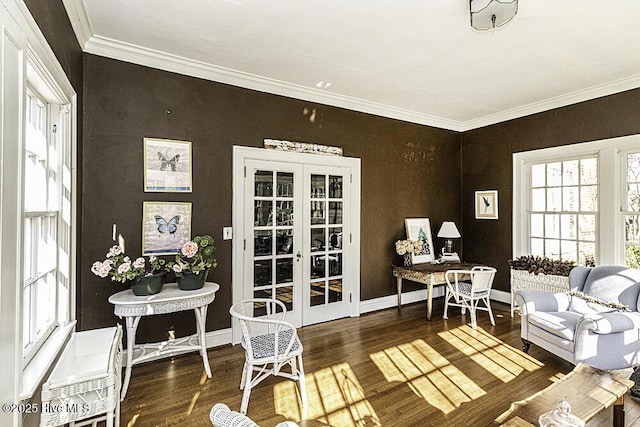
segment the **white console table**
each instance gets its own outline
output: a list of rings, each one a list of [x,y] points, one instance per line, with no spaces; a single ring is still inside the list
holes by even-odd
[[[160,293],[148,296],[136,296],[129,290],[122,291],[111,296],[108,301],[114,305],[114,313],[121,318],[124,317],[126,321],[127,337],[127,354],[125,375],[121,392],[121,399],[125,398],[130,380],[132,366],[164,354],[173,354],[196,350],[200,352],[208,378],[211,378],[211,369],[208,360],[205,339],[205,325],[208,305],[215,299],[215,292],[219,289],[219,285],[208,281],[202,289],[185,291],[179,289],[176,283],[166,283]],[[135,336],[140,319],[145,316],[191,310],[195,311],[197,333],[191,336],[168,340],[159,344],[135,344]],[[134,360],[133,355],[134,348],[141,353]]]

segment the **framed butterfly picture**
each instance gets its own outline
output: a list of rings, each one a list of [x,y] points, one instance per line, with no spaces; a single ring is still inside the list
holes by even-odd
[[[183,245],[190,240],[191,230],[191,213],[192,207],[191,203],[185,202],[143,202],[143,223],[142,244],[144,256],[172,254],[179,252]]]
[[[191,142],[162,139],[148,138],[144,138],[144,160],[145,164],[144,175],[144,192],[192,192],[192,169]]]
[[[484,191],[475,191],[475,219],[498,219],[498,190],[488,190]]]

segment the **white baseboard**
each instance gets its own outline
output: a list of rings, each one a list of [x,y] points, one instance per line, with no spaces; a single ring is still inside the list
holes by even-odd
[[[392,307],[397,307],[397,294],[363,301],[360,304],[360,313],[362,314],[380,310]],[[402,293],[402,305],[423,301],[426,301],[427,297],[427,293],[426,289],[416,290]],[[444,295],[444,287],[436,287],[433,292],[433,298],[439,297]]]
[[[363,301],[360,304],[360,314],[367,313],[393,307],[397,307],[397,294]],[[402,293],[402,304],[408,304],[427,300],[427,293],[426,288],[414,291],[406,292]],[[492,289],[491,292],[491,299],[502,303],[511,304],[511,294],[508,292]],[[445,290],[443,286],[437,286],[433,292],[433,298],[444,296]]]

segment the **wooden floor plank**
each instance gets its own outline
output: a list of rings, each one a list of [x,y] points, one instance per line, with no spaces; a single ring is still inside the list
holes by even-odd
[[[508,305],[493,303],[496,325],[492,327],[486,313],[478,313],[478,328],[475,332],[468,324],[470,319],[454,309],[446,321],[442,319],[442,298],[434,302],[434,315],[430,322],[425,320],[425,303],[405,305],[400,312],[394,308],[299,329],[304,348],[304,364],[308,386],[309,407],[306,416],[301,415],[295,382],[280,378],[268,378],[251,392],[248,415],[263,427],[270,427],[288,419],[304,426],[486,426],[507,409],[512,401],[521,400],[551,384],[553,380],[571,371],[572,365],[533,345],[529,356],[520,352],[519,317],[511,318]],[[236,411],[240,408],[241,392],[238,388],[245,355],[241,347],[227,345],[208,351],[213,377],[207,380],[199,354],[195,353],[134,367],[129,391],[121,409],[121,426],[207,426],[210,408],[220,401]],[[625,399],[627,425],[640,424],[640,403],[628,394]],[[589,426],[610,425],[612,413],[609,409],[594,420]]]

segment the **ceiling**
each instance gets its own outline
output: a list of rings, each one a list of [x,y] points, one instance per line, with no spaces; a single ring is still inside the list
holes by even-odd
[[[63,0],[80,43],[85,52],[238,86],[452,130],[463,131],[630,89],[640,87],[640,0],[520,0],[517,16],[508,24],[494,31],[475,31],[470,26],[468,0],[405,0],[398,2],[375,0],[329,0],[318,2],[287,0]]]

